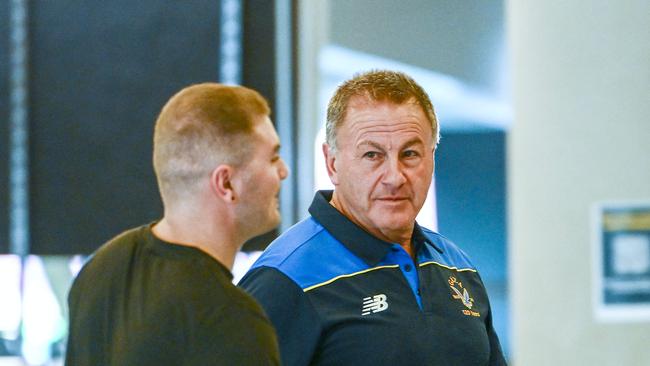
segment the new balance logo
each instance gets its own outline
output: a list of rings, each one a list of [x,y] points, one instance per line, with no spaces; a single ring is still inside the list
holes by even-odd
[[[372,313],[382,312],[388,308],[387,297],[385,294],[379,294],[373,296],[364,298],[363,301],[362,312],[362,316],[368,315]]]

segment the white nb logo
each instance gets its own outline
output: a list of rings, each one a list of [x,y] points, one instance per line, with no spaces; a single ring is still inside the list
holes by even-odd
[[[387,297],[385,294],[379,294],[373,296],[364,298],[363,301],[362,312],[362,316],[368,315],[372,313],[382,312],[388,308]]]

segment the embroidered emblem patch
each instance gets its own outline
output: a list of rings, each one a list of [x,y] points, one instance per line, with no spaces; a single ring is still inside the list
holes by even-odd
[[[462,282],[457,280],[457,278],[453,276],[449,276],[448,282],[452,291],[452,298],[455,299],[460,300],[467,309],[462,310],[463,314],[478,317],[480,316],[480,313],[471,310],[474,305],[474,299],[470,295],[467,289],[463,287]]]

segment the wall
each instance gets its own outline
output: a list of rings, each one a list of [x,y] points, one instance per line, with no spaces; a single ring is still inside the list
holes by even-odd
[[[401,1],[349,0],[329,0],[331,42],[343,46],[443,73],[490,92],[501,93],[501,88],[503,53],[505,46],[503,0],[493,0],[468,3],[460,1],[405,0]]]
[[[650,26],[650,2],[644,0],[548,2],[516,0],[508,2],[508,24],[513,66],[515,120],[509,138],[508,182],[509,186],[510,268],[511,298],[513,309],[513,350],[516,365],[650,365],[650,323],[604,324],[595,322],[592,310],[589,209],[595,201],[617,199],[650,199]]]
[[[505,133],[501,131],[478,133],[443,133],[436,155],[436,187],[439,231],[460,246],[470,257],[479,270],[490,297],[495,327],[505,352],[509,353],[510,339],[508,331],[509,321],[508,287],[507,283],[506,208]]]
[[[30,48],[29,81],[29,180],[31,254],[62,254],[89,253],[118,232],[160,218],[162,209],[151,161],[153,126],[161,107],[175,92],[190,84],[207,81],[217,81],[219,77],[220,3],[212,0],[196,0],[190,5],[171,0],[134,2],[120,0],[109,2],[29,2],[28,16]],[[243,10],[243,84],[255,88],[268,98],[271,106],[275,107],[274,18],[267,15],[274,10],[274,1],[247,1]],[[9,2],[2,2],[0,9],[0,121],[5,122],[8,110],[8,51],[9,29]],[[0,123],[0,253],[7,251],[7,142],[9,130],[6,123]],[[263,248],[276,233],[250,241],[250,249]]]
[[[9,34],[10,27],[9,14],[9,2],[1,2],[0,5],[0,253],[5,253],[9,250],[8,225],[8,207],[9,203],[8,180],[8,153],[9,137],[8,133],[9,121]]]
[[[448,133],[443,135],[436,154],[436,185],[440,232],[460,245],[470,256],[481,272],[484,281],[496,281],[505,280],[507,274],[506,268],[506,257],[494,254],[505,252],[506,231],[505,224],[506,219],[505,178],[505,133],[500,131],[480,133]]]
[[[206,0],[198,1],[190,8],[172,1],[158,2],[122,2],[92,2],[75,4],[55,2],[34,2],[30,10],[31,65],[30,76],[30,181],[32,253],[41,254],[88,253],[120,231],[159,218],[162,212],[151,161],[153,125],[162,105],[180,88],[193,83],[218,79],[218,31],[219,5]]]

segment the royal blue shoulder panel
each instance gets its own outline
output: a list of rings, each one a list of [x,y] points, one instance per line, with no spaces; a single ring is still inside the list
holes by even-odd
[[[303,289],[329,280],[337,276],[353,273],[367,269],[368,265],[354,254],[338,241],[316,221],[311,217],[298,223],[292,227],[281,237],[272,242],[267,249],[254,264],[251,269],[264,266],[274,268],[283,273]]]
[[[437,251],[432,248],[428,248],[421,253],[418,254],[418,261],[421,263],[433,261],[446,266],[461,269],[471,269],[476,270],[476,268],[468,257],[461,249],[448,239],[442,235],[426,228],[420,227],[424,235],[428,241],[434,244],[441,249],[442,253]]]

